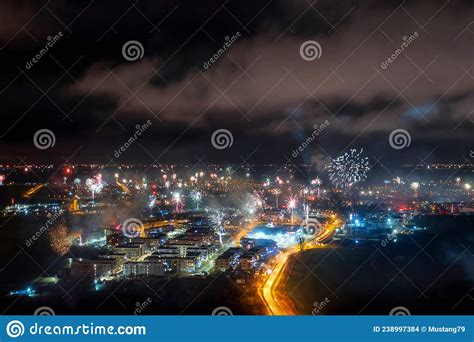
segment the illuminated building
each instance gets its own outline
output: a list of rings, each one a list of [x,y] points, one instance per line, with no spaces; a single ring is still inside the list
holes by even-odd
[[[234,247],[230,248],[219,256],[217,258],[215,262],[216,267],[219,271],[224,272],[237,266],[239,262],[239,259],[242,253],[242,249],[238,247]]]
[[[165,267],[162,262],[150,261],[143,262],[125,262],[123,269],[123,275],[127,277],[134,276],[139,276],[143,275],[148,276],[163,276],[165,273]]]
[[[136,258],[141,257],[144,253],[144,244],[123,244],[116,247],[114,247],[114,253],[119,254],[124,254],[129,258]]]

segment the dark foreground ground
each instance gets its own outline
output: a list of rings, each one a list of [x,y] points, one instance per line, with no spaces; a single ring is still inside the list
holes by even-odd
[[[303,253],[295,264],[287,284],[288,290],[301,314],[365,314],[386,315],[395,307],[403,306],[416,315],[443,314],[447,315],[464,314],[474,314],[474,216],[438,216],[423,218],[418,224],[428,227],[426,231],[402,238],[385,246],[379,242],[368,242],[356,244],[350,241],[334,242],[330,248],[307,251]]]
[[[73,289],[63,286],[56,288],[54,294],[35,297],[1,297],[0,302],[3,314],[16,315],[22,315],[33,314],[36,309],[43,306],[51,307],[57,315],[75,315],[79,314],[96,315],[131,315],[135,314],[152,315],[211,315],[214,309],[221,307],[227,307],[234,315],[254,313],[259,314],[259,303],[250,292],[245,292],[224,275],[216,275],[205,278],[153,278],[138,280],[118,281],[105,290],[95,292],[83,291],[75,284]]]

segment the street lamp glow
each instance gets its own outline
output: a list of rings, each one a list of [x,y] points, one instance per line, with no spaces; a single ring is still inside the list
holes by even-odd
[[[419,189],[420,185],[420,183],[418,182],[412,182],[410,187],[411,187],[412,190],[417,191]]]

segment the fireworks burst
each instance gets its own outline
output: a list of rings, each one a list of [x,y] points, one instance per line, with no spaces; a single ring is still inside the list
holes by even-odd
[[[253,192],[252,198],[253,206],[258,209],[262,209],[264,207],[265,203],[265,199],[262,193],[255,191]]]
[[[359,151],[355,149],[351,149],[349,152],[342,155],[333,160],[329,167],[329,173],[330,179],[336,187],[347,188],[365,179],[370,168],[368,158],[363,156],[363,148]]]
[[[57,227],[52,230],[49,234],[50,245],[51,249],[59,255],[62,256],[68,253],[74,241],[79,238],[80,240],[80,234],[76,233],[77,234],[70,234],[66,225],[64,222],[60,222]]]
[[[196,203],[196,207],[198,211],[199,210],[199,206],[201,202],[203,197],[202,193],[197,190],[193,190],[191,193],[191,199]]]
[[[265,206],[265,202],[266,200],[262,192],[255,191],[251,194],[247,194],[245,200],[245,204],[243,208],[244,210],[248,212],[248,214],[253,215],[259,210],[263,209]]]
[[[296,195],[291,195],[287,197],[287,207],[291,212],[291,224],[293,224],[294,218],[294,211],[298,204],[298,200]]]
[[[279,204],[278,205],[278,200],[279,196],[282,192],[279,188],[275,188],[271,191],[272,193],[275,197],[276,204],[275,207],[278,208]]]
[[[222,236],[225,235],[225,216],[224,212],[220,211],[216,211],[210,216],[211,226],[215,231],[217,235],[218,234],[221,245],[222,245]]]
[[[211,226],[216,230],[220,230],[222,226],[223,228],[224,222],[224,213],[220,211],[217,211],[210,216]]]
[[[312,185],[317,187],[317,195],[319,199],[320,196],[320,187],[322,183],[321,179],[318,177],[314,179],[311,182]]]
[[[180,193],[174,193],[172,199],[175,204],[175,210],[176,212],[180,212],[182,210],[180,210],[183,204],[183,201]]]
[[[420,187],[420,183],[418,182],[412,182],[410,186],[410,188],[416,192]]]
[[[92,194],[92,198],[94,201],[95,197],[95,194],[97,194],[101,192],[104,187],[104,184],[102,180],[102,176],[103,175],[99,174],[97,176],[92,179],[87,179],[86,181],[86,185],[89,190]]]
[[[201,201],[202,197],[202,193],[198,192],[200,191],[194,190],[191,194],[191,196],[193,200],[193,201],[197,202]]]
[[[149,198],[149,202],[148,204],[149,208],[153,208],[156,204],[157,200],[156,196],[150,196]]]
[[[286,198],[287,208],[291,210],[294,210],[296,207],[298,203],[298,200],[296,195],[292,196],[289,196]]]

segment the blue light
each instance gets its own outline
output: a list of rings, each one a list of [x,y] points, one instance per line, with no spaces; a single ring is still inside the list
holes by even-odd
[[[439,111],[439,107],[434,101],[430,101],[430,102],[419,105],[411,108],[402,114],[402,115],[407,117],[410,118],[421,118],[430,114],[437,114]]]

